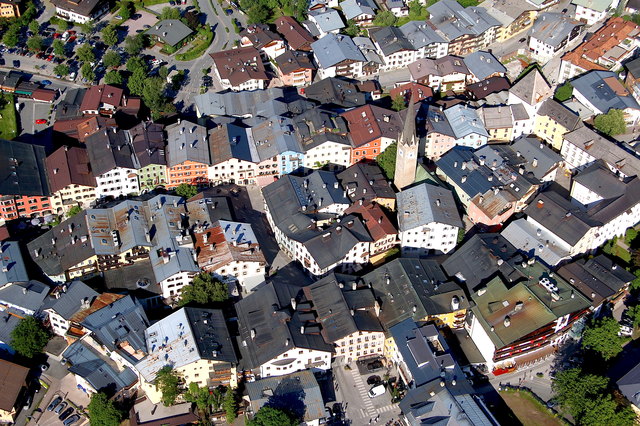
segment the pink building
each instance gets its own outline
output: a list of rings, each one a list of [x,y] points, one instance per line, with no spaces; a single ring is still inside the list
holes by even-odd
[[[307,53],[295,51],[288,51],[276,58],[277,70],[278,78],[282,81],[282,85],[287,86],[304,86],[311,83],[313,78],[313,72],[315,71],[315,67],[311,61]]]

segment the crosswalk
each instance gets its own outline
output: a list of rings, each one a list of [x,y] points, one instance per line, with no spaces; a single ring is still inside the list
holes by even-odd
[[[366,411],[366,415],[363,417],[374,417],[378,414],[372,402],[367,393],[367,389],[360,375],[357,371],[357,369],[355,369],[350,371],[352,375],[357,388],[361,396],[363,403],[363,410]]]

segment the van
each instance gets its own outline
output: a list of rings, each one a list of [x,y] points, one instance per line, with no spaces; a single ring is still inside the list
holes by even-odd
[[[370,398],[374,398],[383,395],[386,391],[385,386],[381,384],[373,387],[369,390],[368,394]]]

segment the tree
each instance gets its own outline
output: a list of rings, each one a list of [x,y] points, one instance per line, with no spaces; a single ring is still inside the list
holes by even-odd
[[[84,63],[81,67],[80,71],[83,77],[84,78],[90,82],[94,81],[95,79],[95,74],[92,67],[90,63]]]
[[[35,36],[35,34],[39,34],[40,24],[35,20],[34,20],[29,23],[29,31],[31,31]]]
[[[191,382],[188,387],[186,392],[184,394],[184,399],[189,402],[195,403],[201,415],[201,418],[208,418],[211,412],[211,407],[214,402],[214,396],[213,392],[210,393],[208,387],[200,387],[197,383]]]
[[[636,277],[630,284],[630,288],[633,290],[640,290],[640,269],[637,269],[633,272]]]
[[[264,23],[270,20],[272,15],[272,11],[267,7],[263,4],[257,3],[253,3],[255,4],[246,10],[247,16],[247,23],[249,24]]]
[[[73,205],[69,210],[66,215],[68,216],[66,217],[72,217],[78,214],[83,210],[80,206],[76,205]]]
[[[226,391],[224,398],[223,407],[225,411],[227,423],[232,424],[237,417],[238,403],[237,396],[235,390],[230,387]]]
[[[164,406],[170,406],[174,404],[180,392],[179,388],[180,382],[180,378],[176,372],[170,366],[166,366],[159,370],[156,376],[156,387],[162,394],[161,400]]]
[[[28,38],[27,42],[26,43],[28,49],[34,52],[38,52],[43,50],[43,40],[41,36],[35,35],[33,36]]]
[[[617,426],[628,425],[630,426],[635,424],[635,415],[630,407],[619,407],[610,394],[599,397],[593,400],[589,400],[584,414],[580,419],[579,424],[587,426],[615,425]]]
[[[169,73],[169,71],[167,67],[163,65],[163,66],[160,67],[158,71],[158,75],[164,80],[166,81],[166,79]]]
[[[586,328],[582,337],[582,344],[583,348],[590,349],[597,353],[606,361],[616,357],[622,350],[622,346],[627,339],[618,335],[620,328],[619,324],[614,318],[608,317],[595,321]]]
[[[134,56],[138,55],[144,48],[146,43],[145,38],[143,34],[138,34],[134,36],[127,36],[125,40],[125,50],[129,55]]]
[[[299,423],[286,412],[282,410],[265,405],[261,407],[252,420],[247,421],[247,426],[295,426]]]
[[[581,417],[587,409],[587,404],[590,399],[597,397],[604,392],[608,385],[609,379],[605,377],[590,374],[586,374],[579,368],[572,368],[558,373],[552,384],[552,387],[556,394],[556,400],[576,419]]]
[[[113,50],[110,50],[104,54],[103,59],[103,63],[106,67],[111,68],[115,68],[119,67],[122,63],[122,57],[118,52]]]
[[[221,302],[226,301],[229,297],[228,289],[226,284],[214,278],[211,274],[203,272],[194,277],[192,284],[183,287],[179,304],[183,306],[191,303],[201,305],[207,305],[214,302]]]
[[[76,51],[76,53],[81,63],[90,63],[95,62],[95,53],[92,46],[88,44],[83,44],[83,45],[79,47]]]
[[[146,63],[143,58],[139,57],[135,56],[137,57],[132,57],[127,60],[126,65],[127,70],[133,73],[134,72],[138,69],[142,69],[145,73],[146,74],[148,67]]]
[[[56,25],[59,31],[62,32],[66,31],[72,26],[71,23],[63,19],[58,19]]]
[[[616,109],[610,109],[608,113],[596,116],[594,120],[594,125],[596,129],[605,134],[611,136],[622,134],[626,133],[626,124],[624,120],[624,114],[622,110]]]
[[[385,174],[388,179],[393,179],[395,174],[395,166],[396,160],[397,144],[393,143],[386,148],[383,152],[378,155],[377,159],[376,159],[379,165],[383,170]]]
[[[86,35],[90,35],[94,32],[95,28],[94,22],[90,20],[89,21],[79,24],[80,29],[82,33]]]
[[[178,8],[168,7],[164,7],[161,11],[161,13],[159,18],[160,20],[173,19],[180,19],[180,11]]]
[[[403,95],[401,94],[397,94],[393,99],[391,108],[395,111],[400,111],[406,108],[407,108],[407,103]]]
[[[62,40],[58,39],[55,39],[52,44],[54,54],[58,57],[65,57],[66,55],[66,49],[65,44]]]
[[[104,392],[98,392],[93,394],[87,408],[89,413],[89,418],[91,426],[118,426],[123,418],[123,413],[115,407],[114,403],[110,400]]]
[[[351,19],[347,21],[347,25],[343,30],[344,34],[345,34],[351,37],[355,37],[359,35],[360,29],[352,19]]]
[[[111,70],[105,75],[104,80],[105,84],[116,85],[122,85],[124,82],[124,78],[121,72],[120,72],[116,70]]]
[[[127,87],[131,93],[138,96],[142,95],[144,89],[144,85],[146,77],[146,71],[143,69],[136,69],[131,76],[129,76],[127,83]]]
[[[198,191],[196,186],[184,183],[182,183],[177,187],[175,191],[177,195],[186,199],[188,199],[196,195]]]
[[[133,7],[133,3],[129,1],[122,1],[120,4],[120,8],[118,13],[122,18],[123,22],[131,18]]]
[[[200,24],[200,13],[194,10],[193,10],[186,12],[184,15],[184,20],[187,26],[193,30],[196,30]]]
[[[384,27],[393,26],[396,22],[397,18],[392,12],[388,11],[382,11],[377,13],[373,21],[373,26]]]
[[[70,70],[68,65],[64,64],[60,64],[55,66],[53,70],[56,75],[62,76],[66,76],[70,74]]]
[[[20,354],[28,358],[32,358],[36,355],[42,352],[48,341],[50,336],[41,323],[34,316],[27,316],[19,321],[17,325],[11,333],[11,347],[17,351]]]
[[[113,46],[117,44],[119,40],[118,37],[118,33],[117,26],[113,25],[107,25],[101,32],[102,37],[102,41],[108,46]]]
[[[11,25],[4,34],[2,38],[2,43],[8,47],[14,47],[18,44],[19,38],[19,32],[20,28],[15,26],[16,25]]]
[[[573,87],[570,82],[566,82],[565,84],[561,86],[557,89],[554,97],[557,101],[562,102],[566,101],[572,97]]]
[[[627,312],[626,310],[626,315],[630,318],[633,324],[633,327],[639,327],[640,325],[640,305],[636,305],[628,308]]]

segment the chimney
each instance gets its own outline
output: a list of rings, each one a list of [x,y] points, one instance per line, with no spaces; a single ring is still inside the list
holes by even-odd
[[[544,201],[542,200],[538,200],[537,204],[537,208],[543,208],[544,206]]]
[[[297,304],[296,300],[293,296],[290,300],[291,306],[294,311],[296,310]]]
[[[532,167],[535,167],[533,168],[537,167],[538,163],[538,162],[537,158],[534,158],[532,162]]]
[[[334,189],[338,189],[339,185],[339,184],[338,182],[334,182]]]

